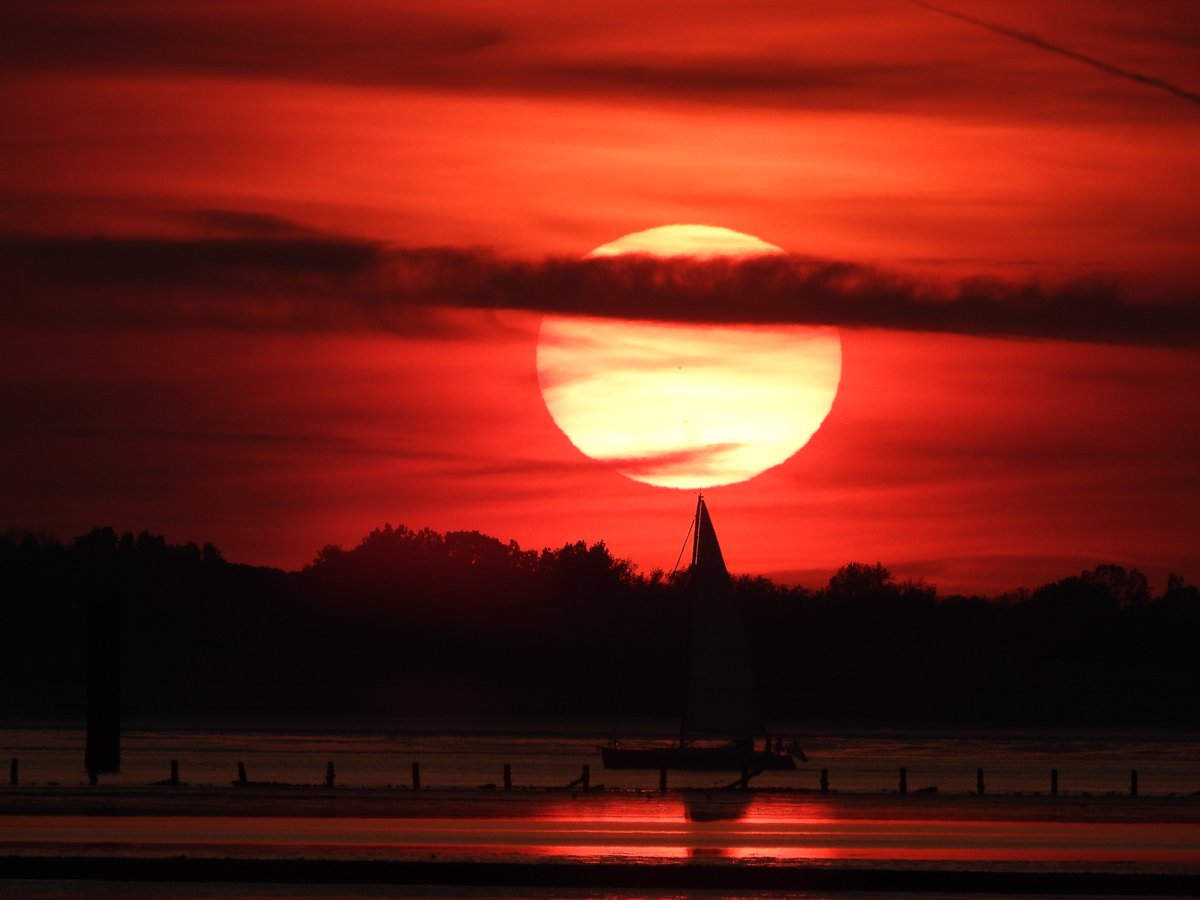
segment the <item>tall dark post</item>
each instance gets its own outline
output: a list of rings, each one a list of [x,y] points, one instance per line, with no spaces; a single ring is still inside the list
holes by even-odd
[[[509,791],[512,787],[511,764],[505,763],[503,769],[503,784],[504,790]]]
[[[586,791],[590,789],[590,765],[584,764],[582,768],[581,782],[582,788]]]
[[[828,793],[829,788],[828,769],[822,769],[820,775],[820,793]]]
[[[328,761],[327,763],[325,785],[331,788],[335,786],[335,766],[333,761]]]
[[[10,763],[10,772],[9,785],[18,785],[19,781],[18,774],[18,766],[19,768],[18,758],[12,757]]]
[[[1132,769],[1130,775],[1130,795],[1136,797],[1138,794],[1138,772],[1136,769]]]
[[[665,792],[667,789],[668,780],[666,768],[660,768],[659,789],[660,792]]]
[[[984,771],[983,768],[977,768],[977,794],[982,795],[985,793]]]
[[[170,762],[170,776],[169,781],[171,785],[180,785],[179,767],[178,760],[172,759]]]
[[[93,784],[97,774],[120,772],[120,595],[114,587],[94,591],[89,600],[88,612],[87,711],[87,730],[85,754],[85,768]]]
[[[412,771],[412,789],[418,792],[421,788],[420,769],[418,762],[413,762],[411,767]]]
[[[1052,796],[1057,796],[1058,792],[1058,769],[1051,769],[1051,779],[1050,792]]]
[[[907,770],[905,767],[901,767],[899,771],[899,794],[907,794]]]

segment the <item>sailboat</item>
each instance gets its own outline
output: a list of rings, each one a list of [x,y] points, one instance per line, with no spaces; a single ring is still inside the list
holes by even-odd
[[[678,740],[670,744],[627,745],[616,740],[600,748],[604,768],[647,770],[730,771],[741,773],[742,782],[765,771],[796,769],[791,749],[770,746],[759,705],[743,628],[734,603],[732,583],[702,494],[697,499],[688,589],[692,603],[685,693]]]

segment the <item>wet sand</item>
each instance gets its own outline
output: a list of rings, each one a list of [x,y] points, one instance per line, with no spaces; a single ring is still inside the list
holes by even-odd
[[[221,883],[233,885],[433,885],[470,887],[519,886],[536,890],[599,888],[617,891],[703,890],[708,891],[828,891],[934,893],[965,893],[1112,896],[1195,896],[1200,883],[1195,876],[1171,873],[1032,872],[849,867],[745,866],[695,862],[684,865],[606,864],[602,866],[555,862],[523,863],[478,862],[470,863],[241,859],[141,859],[111,858],[0,858],[0,877],[8,879],[90,882]]]
[[[0,789],[0,879],[37,881],[280,884],[509,885],[541,890],[574,889],[654,890],[967,892],[1110,895],[1200,895],[1200,797],[1105,795],[842,794],[793,791],[610,791],[355,788],[250,784],[246,786],[12,786]]]

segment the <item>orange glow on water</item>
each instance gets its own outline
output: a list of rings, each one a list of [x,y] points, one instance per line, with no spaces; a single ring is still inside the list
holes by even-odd
[[[308,855],[337,858],[426,858],[431,854],[446,860],[548,858],[603,861],[674,860],[708,856],[757,862],[820,861],[991,862],[1050,864],[1091,863],[1165,864],[1187,867],[1200,866],[1200,823],[1137,821],[998,821],[967,816],[952,819],[839,817],[836,806],[801,803],[793,815],[778,809],[764,813],[752,807],[744,818],[709,822],[689,822],[679,802],[649,802],[636,798],[620,802],[601,800],[598,806],[573,801],[529,816],[364,818],[160,817],[127,816],[99,819],[89,816],[0,817],[0,842],[11,852],[95,854],[119,848],[135,856],[185,852],[203,856]]]

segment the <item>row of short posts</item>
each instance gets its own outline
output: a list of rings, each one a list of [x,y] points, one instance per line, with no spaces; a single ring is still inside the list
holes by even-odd
[[[984,770],[981,766],[976,772],[976,794],[983,796],[986,790]],[[1130,787],[1129,792],[1131,796],[1138,796],[1138,769],[1130,769]],[[900,767],[898,788],[901,795],[907,794],[907,767]],[[1058,796],[1058,769],[1050,769],[1050,796]],[[822,769],[820,777],[820,793],[828,793],[829,789],[828,769]]]
[[[568,784],[568,788],[580,787],[585,791],[590,789],[590,768],[586,763],[582,768],[581,776]],[[411,771],[412,790],[421,791],[420,763],[413,761]],[[976,794],[983,796],[986,791],[984,768],[976,769]],[[908,793],[907,767],[900,767],[898,790],[903,796]],[[335,764],[329,760],[326,769],[325,787],[335,787]],[[503,789],[509,792],[512,788],[512,778],[511,765],[506,763],[503,769]],[[1050,796],[1058,796],[1058,769],[1050,769]],[[822,769],[820,773],[820,793],[829,793],[829,769]],[[1130,796],[1138,796],[1138,770],[1132,769],[1130,773]],[[170,785],[180,784],[177,760],[171,760]],[[10,784],[16,785],[18,781],[18,760],[13,757],[10,767]],[[244,785],[248,783],[244,763],[238,762],[238,784]],[[659,780],[659,792],[667,791],[667,769],[660,769]]]
[[[581,776],[570,783],[567,787],[581,787],[587,792],[592,786],[592,771],[589,766],[584,766]],[[335,787],[337,772],[331,760],[325,763],[325,787]],[[421,791],[421,763],[413,762],[413,791]],[[238,780],[234,781],[234,785],[243,786],[251,783],[246,777],[246,763],[238,762]],[[504,763],[504,791],[512,791],[512,766],[508,763]],[[170,784],[179,785],[179,762],[173,759],[170,763]],[[12,784],[17,784],[17,760],[12,760]]]
[[[590,789],[590,767],[585,764],[582,768],[581,776],[568,784],[568,788],[580,787],[585,791]],[[412,790],[421,791],[420,763],[413,761],[411,771]],[[986,791],[984,768],[976,769],[976,794],[983,796]],[[908,793],[907,767],[900,767],[898,789],[903,796]],[[335,764],[329,760],[326,769],[325,787],[335,787]],[[503,769],[503,789],[509,792],[512,788],[512,778],[511,765],[506,763]],[[174,786],[180,784],[178,760],[171,760],[170,767],[171,772],[169,783]],[[820,793],[829,793],[829,771],[826,767],[820,771]],[[1058,769],[1050,769],[1050,796],[1058,796]],[[1138,770],[1132,769],[1130,773],[1130,796],[1138,796]],[[18,759],[13,757],[10,766],[10,785],[18,785]],[[238,762],[238,785],[248,784],[244,763]],[[659,780],[659,792],[667,791],[667,769],[660,769]]]
[[[582,768],[581,776],[568,784],[568,788],[580,787],[586,791],[590,789],[590,768],[586,763]],[[420,763],[413,761],[411,771],[412,790],[421,791]],[[898,788],[900,795],[908,795],[907,767],[900,767]],[[986,791],[984,768],[976,769],[976,794],[982,796]],[[503,769],[503,789],[509,792],[512,788],[512,775],[511,764],[505,763]],[[333,761],[328,761],[326,769],[325,787],[335,787],[335,767]],[[829,769],[823,768],[820,772],[820,793],[829,793]],[[1058,769],[1050,769],[1050,796],[1058,796]],[[1130,796],[1138,796],[1138,770],[1132,769],[1130,773]],[[18,784],[18,760],[13,757],[10,767],[10,785]],[[180,784],[177,760],[171,760],[170,785]],[[668,782],[667,769],[660,769],[658,790],[666,792]],[[238,785],[248,784],[244,763],[238,762]]]

